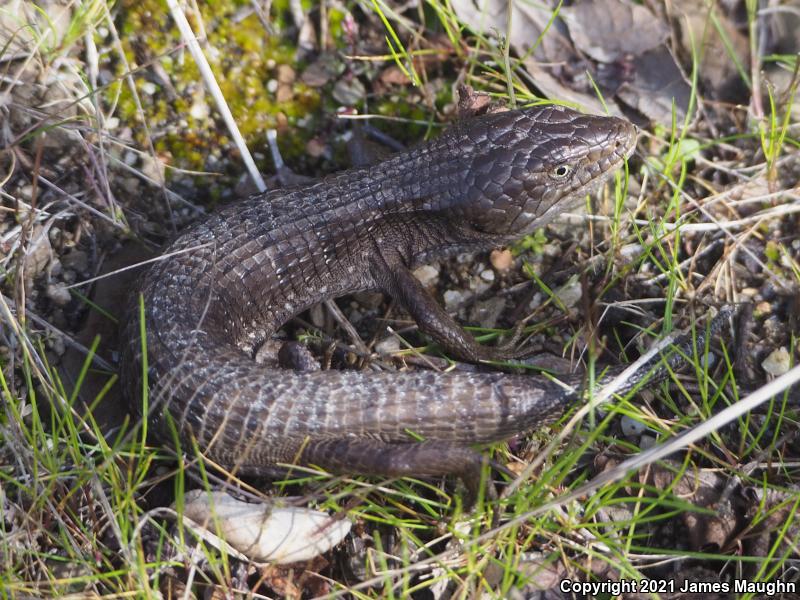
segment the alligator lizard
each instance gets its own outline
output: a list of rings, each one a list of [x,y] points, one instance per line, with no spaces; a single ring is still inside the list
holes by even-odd
[[[246,473],[261,473],[277,463],[313,464],[337,472],[393,476],[455,474],[474,484],[483,458],[472,445],[502,440],[558,417],[578,396],[539,376],[469,372],[449,373],[427,372],[390,373],[288,368],[256,363],[255,353],[288,319],[320,301],[362,290],[381,290],[401,302],[423,331],[454,357],[471,361],[510,356],[512,352],[479,344],[435,302],[410,271],[417,265],[452,254],[502,246],[529,233],[576,206],[629,156],[636,143],[635,127],[620,118],[585,115],[557,106],[543,106],[486,115],[462,121],[434,140],[369,167],[348,170],[303,187],[272,191],[229,205],[182,233],[144,277],[127,321],[122,361],[123,386],[139,407],[145,385],[149,389],[150,421],[167,443],[175,430],[184,449],[196,446],[213,462]],[[143,368],[140,305],[143,309],[147,369]]]

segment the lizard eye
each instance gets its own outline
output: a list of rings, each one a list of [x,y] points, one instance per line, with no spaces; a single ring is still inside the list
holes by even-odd
[[[552,169],[550,172],[551,177],[555,179],[563,179],[567,177],[572,171],[572,167],[567,164],[561,164]]]

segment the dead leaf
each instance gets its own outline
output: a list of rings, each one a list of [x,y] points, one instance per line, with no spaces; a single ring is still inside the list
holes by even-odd
[[[748,37],[737,28],[723,11],[711,4],[701,10],[695,0],[678,0],[671,5],[679,34],[678,41],[682,49],[682,54],[688,61],[695,51],[700,58],[698,73],[704,93],[709,97],[733,101],[742,100],[747,92],[747,87],[741,77],[737,62],[741,65],[750,65]],[[720,31],[725,35],[725,40],[721,37]]]
[[[673,102],[678,125],[685,119],[691,96],[691,86],[667,47],[662,45],[657,48],[632,59],[632,65],[634,76],[632,81],[623,83],[617,91],[617,95],[621,100],[652,120],[668,127],[672,125]]]
[[[589,0],[561,9],[561,14],[567,24],[571,38],[577,48],[598,62],[612,63],[629,55],[639,55],[660,45],[667,40],[669,30],[666,24],[658,19],[643,6],[625,4],[616,0]]]
[[[309,560],[325,552],[340,542],[349,531],[351,524],[348,520],[337,520],[325,513],[297,507],[276,507],[265,504],[243,502],[222,491],[208,492],[197,490],[186,494],[184,509],[184,523],[189,529],[215,547],[235,556],[261,562],[272,562],[283,564]]]

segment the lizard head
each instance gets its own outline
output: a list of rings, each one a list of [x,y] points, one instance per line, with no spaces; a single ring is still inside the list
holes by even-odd
[[[457,209],[472,228],[486,235],[513,238],[526,234],[542,226],[561,213],[575,208],[611,174],[615,171],[634,150],[637,136],[635,127],[628,121],[615,117],[586,115],[560,106],[549,105],[492,114],[465,122],[459,127],[458,137],[465,151],[461,158],[468,161],[466,185],[468,192]]]

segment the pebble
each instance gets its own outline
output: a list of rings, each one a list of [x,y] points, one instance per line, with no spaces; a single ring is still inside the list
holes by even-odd
[[[533,296],[528,304],[528,309],[535,309],[539,307],[543,302],[543,296],[541,292],[536,292]]]
[[[776,377],[788,372],[791,366],[791,358],[789,353],[785,347],[780,347],[769,354],[765,360],[761,364],[762,367],[768,374]]]
[[[460,290],[448,290],[444,292],[443,297],[445,309],[450,312],[455,312],[466,301],[470,294]]]
[[[387,355],[395,353],[400,350],[400,343],[397,337],[393,336],[390,336],[383,339],[376,343],[375,347],[375,351],[379,354]]]
[[[208,105],[202,97],[197,97],[190,108],[189,113],[194,119],[199,120],[203,120],[207,119],[210,113],[210,110]]]
[[[639,446],[641,450],[645,450],[651,448],[656,445],[656,438],[651,435],[642,435],[639,441]]]
[[[507,271],[512,267],[514,258],[512,252],[507,249],[494,249],[490,255],[490,260],[492,267],[498,271],[503,272]]]
[[[626,415],[620,419],[620,426],[623,433],[626,437],[634,438],[640,436],[646,429],[645,424]]]
[[[491,288],[491,284],[485,281],[479,277],[471,277],[469,281],[469,289],[475,294],[480,296],[486,292]]]
[[[64,306],[71,301],[71,295],[64,285],[60,284],[51,284],[47,286],[47,296],[55,303],[60,306]]]
[[[424,265],[413,271],[413,274],[418,281],[425,287],[432,287],[437,282],[440,273],[438,267],[433,265]]]
[[[325,313],[323,309],[323,304],[316,304],[309,309],[309,315],[311,323],[316,327],[322,329],[325,324]]]
[[[623,245],[619,250],[619,255],[622,260],[624,264],[630,264],[642,254],[643,248],[641,244],[635,243]]]
[[[490,269],[486,269],[480,273],[480,278],[487,282],[493,282],[495,279],[495,273],[494,271]]]

